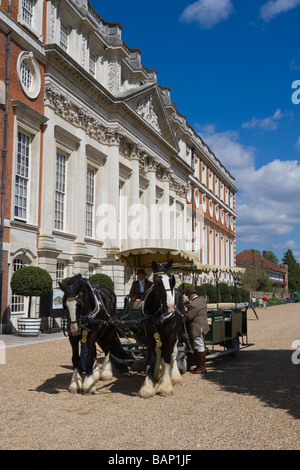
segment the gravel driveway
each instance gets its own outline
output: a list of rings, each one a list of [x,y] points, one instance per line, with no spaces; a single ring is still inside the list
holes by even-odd
[[[289,304],[260,310],[258,321],[249,308],[248,315],[249,342],[256,343],[248,348],[242,349],[236,358],[224,357],[207,363],[208,371],[206,378],[188,373],[184,374],[184,385],[175,387],[175,394],[171,397],[160,397],[144,400],[136,395],[144,376],[143,363],[138,363],[129,375],[118,375],[111,382],[98,382],[96,394],[91,396],[73,395],[67,392],[71,377],[71,349],[66,339],[9,348],[6,352],[6,364],[0,364],[0,449],[37,450],[73,449],[140,450],[226,450],[230,449],[249,450],[300,450],[300,364],[292,363],[292,353],[299,362],[300,357],[293,342],[298,340],[300,348],[300,304]]]

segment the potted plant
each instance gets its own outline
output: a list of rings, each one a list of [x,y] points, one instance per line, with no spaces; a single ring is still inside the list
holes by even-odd
[[[32,297],[39,297],[50,292],[52,288],[52,281],[51,277],[47,271],[41,268],[32,266],[26,266],[16,271],[13,275],[11,281],[11,289],[14,294],[29,297],[28,313],[28,317],[22,317],[18,319],[18,334],[21,336],[39,336],[41,318],[31,318],[31,304]]]

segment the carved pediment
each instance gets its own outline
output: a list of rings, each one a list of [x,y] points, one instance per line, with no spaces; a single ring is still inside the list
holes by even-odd
[[[147,87],[137,92],[136,90],[133,92],[128,94],[127,97],[123,97],[124,101],[153,129],[165,140],[171,145],[177,149],[177,144],[163,100],[157,85],[153,86]]]
[[[151,94],[147,94],[143,96],[138,100],[135,105],[135,111],[149,123],[151,127],[153,127],[157,132],[161,133],[161,129],[160,129],[158,121],[158,117],[154,110],[153,102],[153,98]]]

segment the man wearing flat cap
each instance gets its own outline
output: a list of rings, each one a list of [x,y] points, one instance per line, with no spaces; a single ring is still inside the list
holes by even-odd
[[[205,365],[206,358],[205,345],[205,335],[210,330],[207,318],[207,304],[204,297],[198,297],[195,288],[189,288],[185,291],[189,301],[186,307],[186,317],[189,321],[190,325],[190,334],[193,344],[194,353],[196,361],[196,368],[191,372],[194,374],[203,374],[207,372]]]
[[[146,273],[144,269],[138,269],[136,275],[137,273],[137,280],[133,282],[129,295],[130,299],[131,306],[134,308],[137,308],[142,306],[142,301],[144,300],[145,296],[145,295],[148,290],[152,285],[152,282],[147,279],[146,278]]]

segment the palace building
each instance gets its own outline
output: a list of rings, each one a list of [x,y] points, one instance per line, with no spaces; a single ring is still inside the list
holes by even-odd
[[[60,280],[78,273],[86,276],[101,272],[112,276],[117,294],[125,294],[130,279],[122,264],[115,261],[114,251],[146,246],[167,247],[195,251],[204,264],[235,266],[235,199],[236,189],[233,177],[205,143],[172,101],[170,89],[159,85],[156,70],[143,67],[140,49],[133,49],[122,40],[121,24],[106,22],[87,0],[1,0],[0,5],[0,83],[1,209],[1,308],[2,330],[15,327],[17,318],[26,314],[26,298],[11,293],[10,280],[15,270],[27,265],[40,266],[51,274],[54,289]],[[34,307],[36,317],[41,314],[38,298]]]

